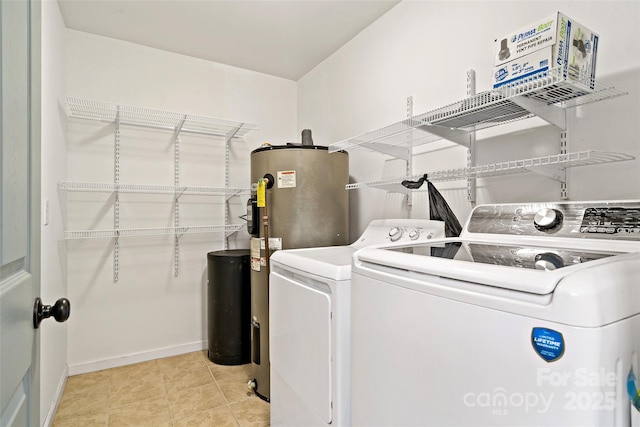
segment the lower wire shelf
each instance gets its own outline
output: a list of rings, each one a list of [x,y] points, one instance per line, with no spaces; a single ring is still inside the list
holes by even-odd
[[[555,171],[565,168],[617,162],[636,159],[627,154],[594,150],[582,151],[531,158],[476,166],[431,172],[427,174],[429,181],[449,181],[470,178],[481,178],[530,172],[537,172],[556,179],[558,175]],[[419,180],[424,175],[407,176],[359,183],[352,183],[345,186],[347,190],[369,187],[382,189],[393,192],[407,193],[411,191],[400,183],[405,180]]]
[[[65,240],[92,239],[142,236],[161,235],[175,235],[180,236],[184,234],[215,233],[213,232],[235,232],[240,230],[245,227],[245,224],[237,224],[233,225],[202,225],[171,227],[139,228],[127,228],[96,230],[87,230],[65,231],[64,234]]]
[[[136,184],[121,184],[73,181],[63,181],[58,183],[58,190],[82,192],[113,192],[117,191],[123,193],[171,194],[185,195],[188,194],[196,195],[245,194],[250,194],[250,190],[241,188],[204,187],[202,186],[180,186],[158,185]]]

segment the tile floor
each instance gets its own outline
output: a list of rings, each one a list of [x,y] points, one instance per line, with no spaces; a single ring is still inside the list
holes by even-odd
[[[269,425],[269,404],[248,392],[247,383],[251,374],[251,365],[229,366],[216,365],[207,358],[206,351],[202,351],[69,377],[53,423],[53,427],[120,426],[166,426],[171,427],[194,426],[238,427],[264,427]]]

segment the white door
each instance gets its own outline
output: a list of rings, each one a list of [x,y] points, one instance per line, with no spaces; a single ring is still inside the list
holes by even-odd
[[[0,193],[0,426],[39,426],[39,335],[33,324],[34,299],[39,295],[40,234],[39,230],[40,190],[40,82],[40,49],[40,7],[38,1],[20,0],[1,0],[0,5],[0,99],[0,174],[1,178]]]

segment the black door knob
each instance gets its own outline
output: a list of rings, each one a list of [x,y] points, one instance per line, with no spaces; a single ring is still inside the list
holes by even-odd
[[[64,322],[70,317],[70,301],[65,298],[58,299],[54,305],[43,305],[41,300],[38,296],[35,301],[33,312],[33,324],[35,329],[39,328],[41,321],[52,316],[59,322]]]

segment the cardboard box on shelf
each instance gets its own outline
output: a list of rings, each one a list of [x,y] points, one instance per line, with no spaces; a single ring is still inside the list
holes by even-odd
[[[596,60],[599,36],[590,29],[559,12],[496,40],[495,66],[493,71],[492,80],[493,88],[521,83],[548,74],[551,69],[555,69],[565,79],[578,89],[582,91],[591,91],[594,87]]]

